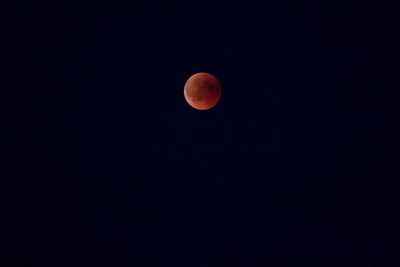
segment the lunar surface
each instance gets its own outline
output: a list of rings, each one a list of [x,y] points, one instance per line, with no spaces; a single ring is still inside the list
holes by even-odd
[[[219,81],[212,75],[208,73],[202,72],[193,75],[188,79],[184,87],[184,94],[185,98],[189,105],[198,110],[207,110],[213,108],[217,104],[221,97],[221,87]]]

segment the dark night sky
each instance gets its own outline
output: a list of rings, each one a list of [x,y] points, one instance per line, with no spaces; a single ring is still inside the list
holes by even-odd
[[[7,90],[2,91],[2,126],[0,144],[6,159],[0,163],[1,188],[0,241],[5,247],[0,266],[185,266],[189,267],[294,266],[400,266],[399,183],[397,179],[399,156],[399,72],[395,65],[395,8],[352,1],[341,4],[288,1],[241,2],[230,1],[215,3],[204,1],[190,4],[186,1],[172,0],[164,3],[109,1],[95,3],[65,1],[1,4],[2,80]],[[223,98],[214,109],[202,113],[189,107],[183,97],[183,86],[188,76],[201,71],[211,72],[221,81]]]

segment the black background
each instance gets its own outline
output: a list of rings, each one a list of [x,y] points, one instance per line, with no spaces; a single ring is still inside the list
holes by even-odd
[[[156,3],[144,2],[100,1],[96,3],[64,1],[2,4],[1,14],[2,58],[2,110],[1,149],[5,156],[0,166],[2,183],[0,229],[0,241],[4,246],[1,266],[400,266],[398,177],[399,145],[399,75],[394,58],[395,32],[395,7],[351,1],[344,4],[278,1],[252,2],[189,2],[176,0]],[[213,110],[200,112],[189,107],[183,97],[183,85],[191,74],[202,71],[211,72],[221,81],[223,95],[220,102]]]

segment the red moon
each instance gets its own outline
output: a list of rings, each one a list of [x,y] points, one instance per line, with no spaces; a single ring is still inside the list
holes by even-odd
[[[207,110],[212,108],[217,104],[221,97],[221,87],[219,81],[212,75],[208,73],[202,72],[193,75],[188,79],[184,87],[184,96],[189,105],[198,110]]]

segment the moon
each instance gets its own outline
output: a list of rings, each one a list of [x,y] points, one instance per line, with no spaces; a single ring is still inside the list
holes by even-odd
[[[185,99],[190,106],[198,110],[208,110],[214,107],[219,101],[221,97],[221,87],[218,79],[214,76],[208,73],[201,72],[193,75],[188,79],[184,87],[184,95]]]

